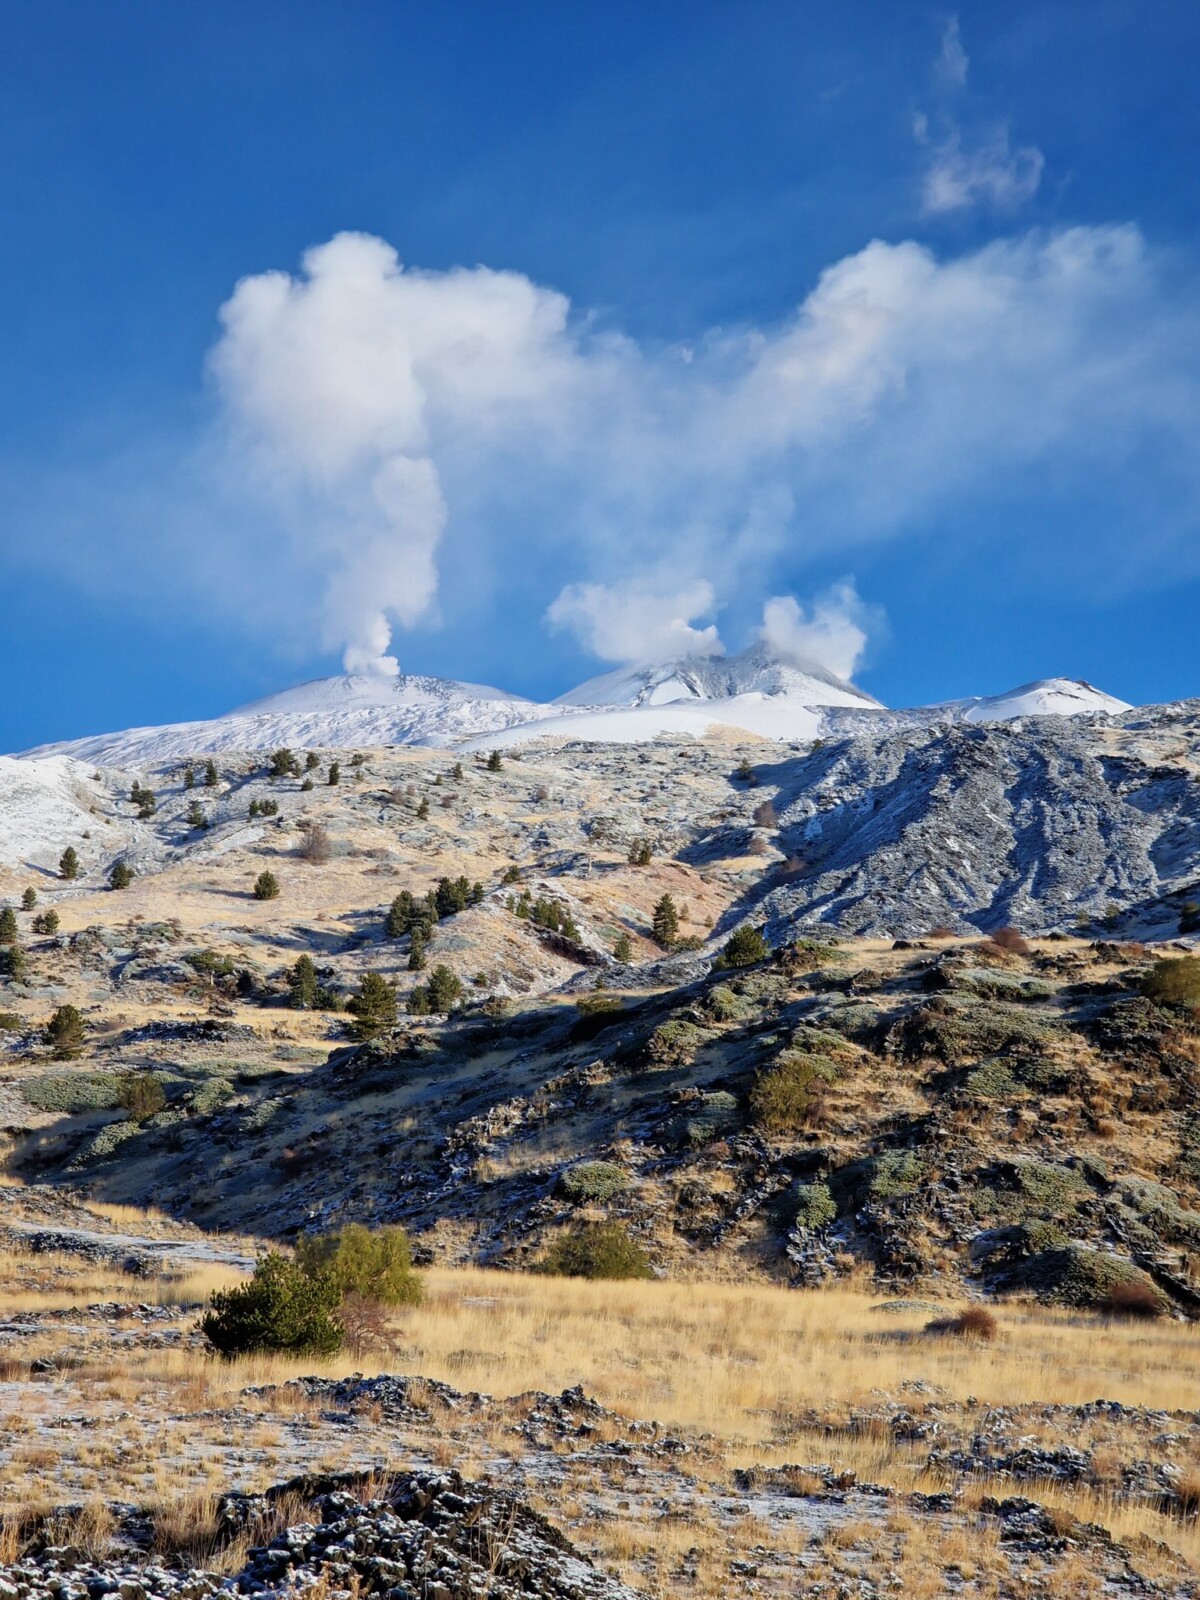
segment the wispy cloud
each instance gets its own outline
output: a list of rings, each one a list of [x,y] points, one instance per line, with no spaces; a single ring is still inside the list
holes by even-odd
[[[956,15],[949,18],[944,27],[941,40],[941,46],[936,68],[938,75],[945,84],[957,89],[966,88],[970,60],[962,43],[959,20]]]
[[[1009,127],[1003,123],[982,128],[970,126],[969,106],[961,93],[966,90],[969,64],[956,15],[946,22],[934,68],[938,107],[933,117],[922,111],[913,119],[913,138],[927,152],[922,180],[922,206],[926,214],[944,214],[982,205],[1000,211],[1013,211],[1038,191],[1045,163],[1042,151],[1030,143],[1013,149]]]

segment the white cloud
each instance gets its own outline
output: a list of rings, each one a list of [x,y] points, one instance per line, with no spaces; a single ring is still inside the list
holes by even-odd
[[[883,614],[863,604],[852,580],[845,580],[816,598],[808,611],[791,595],[772,597],[764,606],[760,637],[777,652],[803,664],[813,663],[849,681],[860,664],[867,646],[871,627],[879,628]]]
[[[1082,592],[1199,569],[1200,295],[1185,259],[1152,249],[1133,225],[1026,232],[947,259],[912,241],[876,241],[832,264],[781,322],[697,336],[686,351],[622,337],[522,275],[479,267],[432,274],[402,267],[383,241],[346,234],[308,253],[300,274],[268,273],[242,281],[227,302],[213,364],[221,427],[168,460],[142,449],[101,472],[62,474],[30,500],[6,559],[50,563],[163,610],[209,608],[261,640],[285,641],[297,657],[324,639],[356,670],[395,671],[392,630],[447,619],[482,629],[501,611],[514,639],[550,615],[607,660],[721,648],[715,627],[747,629],[764,596],[784,596],[816,562],[846,571],[867,540],[942,538],[959,550],[984,537],[990,508],[1015,496],[1034,511],[1006,523],[1003,557]],[[818,613],[776,612],[775,625],[815,626]],[[1093,521],[1056,511],[1090,497]]]
[[[311,555],[315,546],[329,570],[323,616],[326,641],[344,643],[346,669],[396,673],[397,663],[387,655],[391,617],[409,626],[425,615],[437,591],[436,551],[447,517],[434,441],[452,451],[456,429],[484,438],[503,431],[514,409],[529,422],[547,417],[570,377],[566,300],[516,274],[477,269],[437,274],[404,271],[392,246],[375,237],[346,233],[306,252],[300,278],[273,271],[243,280],[221,310],[222,334],[210,362],[234,423],[265,480],[288,502],[288,521]]]
[[[927,213],[946,213],[984,202],[998,209],[1012,209],[1032,197],[1038,189],[1044,167],[1043,153],[1033,145],[1012,149],[1007,128],[996,128],[975,148],[964,148],[960,133],[955,129],[934,149],[923,179],[922,204]]]
[[[947,22],[943,30],[937,68],[938,76],[948,85],[954,88],[965,88],[968,74],[969,59],[962,43],[958,16],[952,16]]]
[[[725,653],[715,624],[698,629],[692,623],[712,615],[717,600],[711,584],[700,579],[676,590],[639,584],[611,585],[578,582],[565,587],[550,605],[545,616],[553,628],[570,630],[588,652],[604,660],[647,664],[690,655],[712,656]]]

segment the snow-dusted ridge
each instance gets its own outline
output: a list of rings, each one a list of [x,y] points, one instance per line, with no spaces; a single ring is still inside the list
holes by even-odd
[[[701,737],[712,727],[727,727],[770,739],[799,743],[858,726],[883,731],[942,722],[985,722],[1051,715],[1114,715],[1130,708],[1125,703],[1081,681],[1058,678],[1029,683],[1006,693],[905,710],[887,710],[866,693],[813,663],[788,659],[759,644],[735,657],[691,657],[655,666],[622,668],[591,680],[550,703],[537,703],[489,686],[414,675],[391,678],[347,676],[315,680],[253,702],[218,718],[105,734],[39,747],[25,757],[66,756],[98,765],[149,768],[212,752],[269,750],[278,747],[340,749],[400,744],[433,747],[513,745],[537,738],[560,737],[615,743],[637,743],[664,735]]]

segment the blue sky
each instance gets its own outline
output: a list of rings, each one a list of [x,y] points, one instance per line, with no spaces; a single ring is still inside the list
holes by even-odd
[[[1141,702],[1198,693],[1200,267],[1195,182],[1200,9],[1190,3],[969,5],[489,4],[66,4],[11,8],[0,70],[5,228],[0,263],[7,382],[0,389],[0,653],[9,690],[0,706],[0,750],[112,727],[212,714],[291,681],[340,669],[343,652],[549,696],[635,648],[747,643],[772,599],[792,597],[791,632],[894,705],[991,690],[1061,672]]]

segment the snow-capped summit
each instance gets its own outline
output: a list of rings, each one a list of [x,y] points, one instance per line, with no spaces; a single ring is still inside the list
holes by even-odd
[[[1000,721],[1034,716],[1100,714],[1114,715],[1131,709],[1129,704],[1096,688],[1085,681],[1061,678],[1034,681],[997,695],[971,698],[951,703],[961,719],[968,722]]]
[[[250,702],[226,714],[230,717],[247,717],[308,714],[323,715],[372,708],[395,708],[431,702],[467,701],[532,703],[522,697],[493,687],[418,675],[385,676],[348,674],[312,680]]]
[[[489,687],[438,678],[411,675],[394,678],[348,675],[314,680],[253,702],[217,718],[100,735],[42,747],[27,755],[63,754],[98,763],[121,766],[156,765],[207,752],[269,750],[278,747],[335,749],[405,744],[439,747],[561,714],[559,710]]]
[[[659,706],[684,702],[727,700],[748,694],[787,699],[804,706],[840,705],[858,709],[879,709],[878,701],[815,663],[790,659],[759,643],[732,657],[693,656],[655,665],[624,667],[589,680],[558,698],[555,704],[580,707]]]

